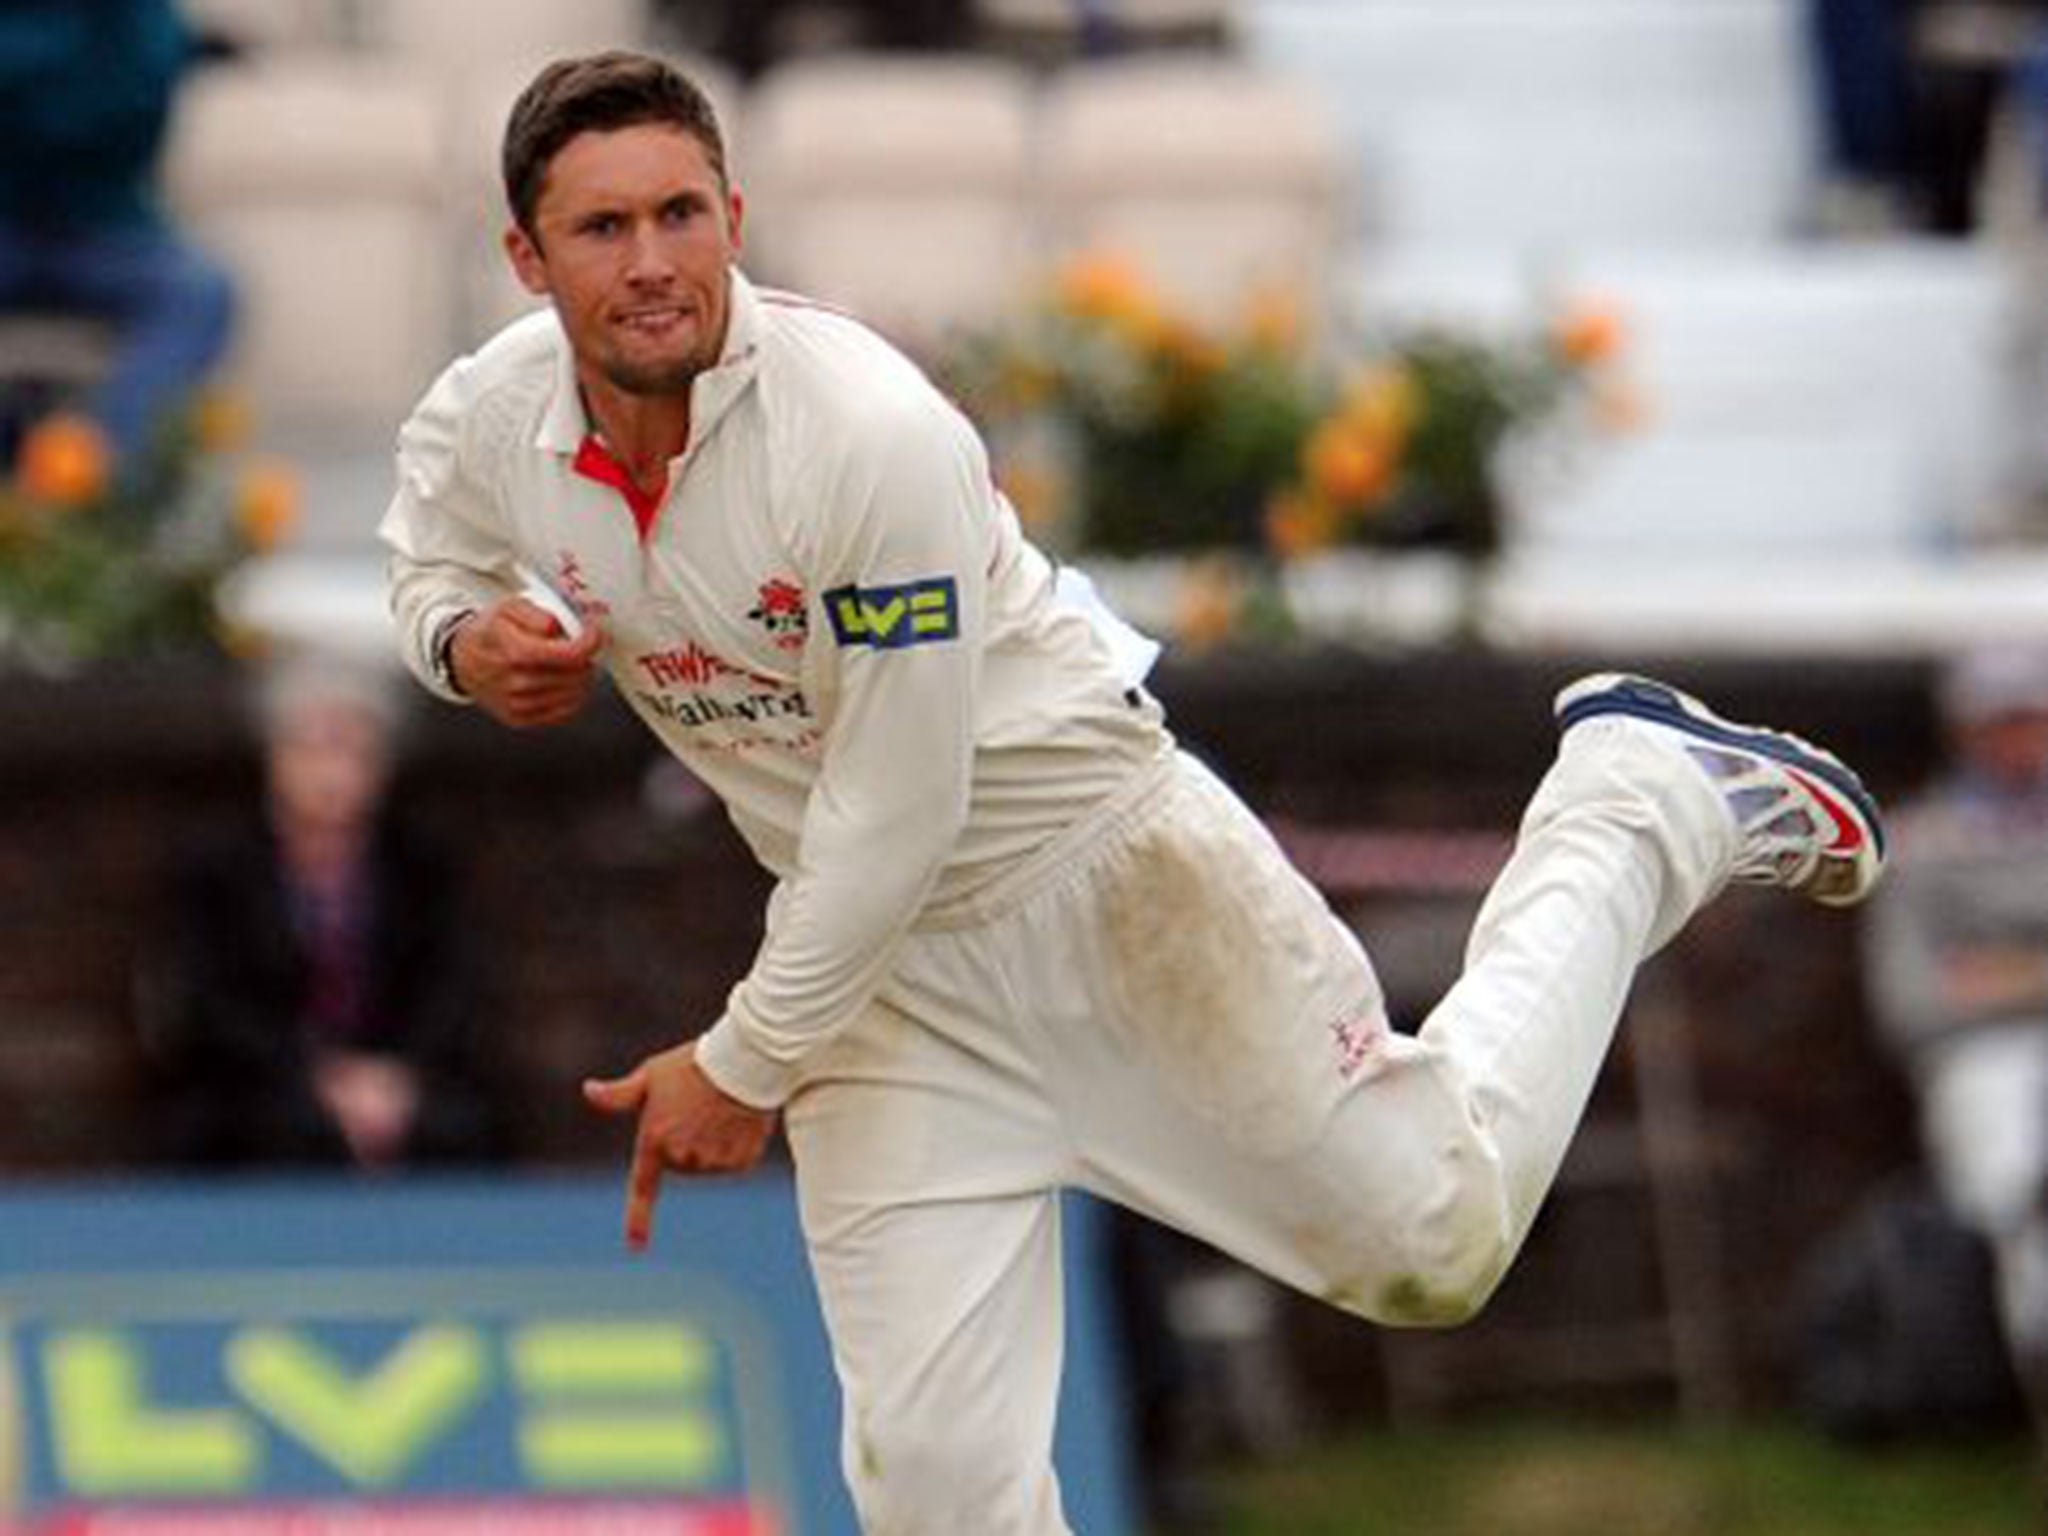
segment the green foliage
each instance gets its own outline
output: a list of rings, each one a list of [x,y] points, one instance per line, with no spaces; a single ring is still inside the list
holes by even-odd
[[[1208,551],[1297,555],[1340,542],[1437,546],[1483,557],[1501,542],[1496,462],[1510,440],[1557,424],[1592,398],[1595,371],[1618,343],[1613,317],[1590,310],[1524,333],[1500,336],[1440,328],[1390,333],[1348,345],[1311,347],[1284,301],[1254,302],[1237,328],[1198,324],[1163,305],[1141,272],[1111,257],[1076,261],[1042,304],[1007,327],[966,337],[940,364],[941,378],[997,444],[997,467],[1027,520],[1054,524],[1072,547],[1120,556]],[[1049,421],[1068,461],[1061,477],[1066,505],[1043,517],[1001,452],[1018,420]]]
[[[197,408],[173,420],[149,447],[115,470],[89,433],[80,428],[39,460],[27,449],[12,481],[0,485],[0,669],[13,666],[46,673],[67,672],[108,658],[214,649],[221,641],[214,597],[223,578],[273,535],[289,508],[255,503],[241,466],[204,441],[204,419]],[[272,500],[287,492],[273,485]]]

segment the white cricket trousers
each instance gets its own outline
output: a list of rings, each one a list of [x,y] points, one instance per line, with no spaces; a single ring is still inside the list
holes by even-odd
[[[1589,1096],[1637,965],[1725,881],[1737,834],[1717,791],[1665,731],[1618,718],[1592,720],[1569,732],[1474,927],[1462,975],[1413,1039],[1388,1030],[1377,983],[1361,947],[1230,791],[1191,758],[1172,754],[980,899],[930,917],[909,939],[878,1002],[819,1055],[787,1109],[804,1225],[844,1393],[844,1469],[869,1536],[1059,1536],[1067,1532],[1050,1458],[1063,1329],[1057,1190],[1077,1185],[1186,1231],[1299,1289],[1383,1324],[1455,1324],[1480,1308],[1525,1238]]]

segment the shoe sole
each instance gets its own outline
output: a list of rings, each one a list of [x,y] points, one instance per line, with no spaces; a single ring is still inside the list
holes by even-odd
[[[1660,724],[1706,742],[1750,752],[1775,760],[1808,781],[1805,786],[1840,825],[1852,826],[1870,853],[1866,858],[1854,846],[1847,852],[1857,856],[1860,877],[1850,893],[1838,898],[1815,897],[1827,905],[1854,905],[1874,884],[1886,856],[1886,836],[1879,807],[1853,770],[1832,754],[1790,733],[1729,722],[1686,693],[1653,679],[1624,674],[1599,674],[1572,684],[1557,697],[1556,716],[1560,732],[1585,719],[1617,714]],[[1842,804],[1817,789],[1814,779],[1840,795]]]

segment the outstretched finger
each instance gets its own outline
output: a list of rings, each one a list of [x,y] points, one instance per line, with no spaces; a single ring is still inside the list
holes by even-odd
[[[644,1098],[645,1082],[643,1070],[638,1068],[624,1076],[611,1079],[587,1078],[582,1084],[582,1092],[587,1103],[604,1112],[616,1115],[637,1112]]]
[[[634,1251],[644,1251],[651,1240],[655,1209],[659,1197],[663,1166],[658,1149],[652,1141],[642,1138],[636,1140],[634,1155],[628,1178],[625,1217],[625,1242]]]

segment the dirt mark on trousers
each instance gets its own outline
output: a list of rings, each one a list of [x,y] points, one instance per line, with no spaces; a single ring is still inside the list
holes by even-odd
[[[1213,816],[1159,818],[1119,850],[1103,886],[1104,936],[1116,985],[1117,1024],[1134,1050],[1152,1063],[1169,1090],[1241,1150],[1268,1159],[1302,1151],[1319,1133],[1337,1082],[1326,1022],[1314,1016],[1314,979],[1327,943],[1327,916],[1306,892],[1255,876],[1274,856],[1240,820],[1226,812]]]

